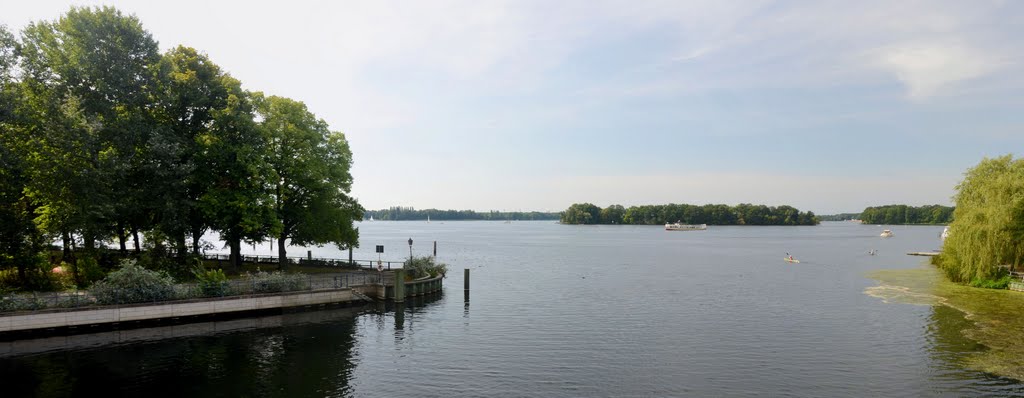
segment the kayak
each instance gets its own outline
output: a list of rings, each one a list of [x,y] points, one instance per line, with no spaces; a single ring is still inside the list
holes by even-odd
[[[791,259],[787,257],[788,258],[784,258],[784,261],[792,263],[800,263],[800,261],[795,259]]]

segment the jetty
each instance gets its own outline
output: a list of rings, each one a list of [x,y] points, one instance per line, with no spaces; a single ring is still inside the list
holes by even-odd
[[[927,256],[931,257],[933,256],[937,256],[941,253],[940,252],[933,251],[929,252],[908,252],[907,255],[916,256]]]

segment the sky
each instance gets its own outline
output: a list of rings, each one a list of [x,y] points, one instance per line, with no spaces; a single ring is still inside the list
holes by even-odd
[[[32,21],[55,20],[72,5],[110,5],[138,17],[164,50],[183,44],[200,50],[250,89],[302,101],[334,130],[345,133],[354,153],[352,194],[369,210],[401,205],[422,208],[560,212],[576,201],[607,205],[742,203],[792,206],[820,214],[861,211],[864,207],[898,203],[949,205],[964,172],[985,157],[1024,155],[1024,2],[1016,1],[578,1],[480,0],[382,1],[17,1],[3,0],[0,22],[16,32]]]

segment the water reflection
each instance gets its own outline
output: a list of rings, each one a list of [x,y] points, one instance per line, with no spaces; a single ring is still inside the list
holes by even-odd
[[[954,308],[942,304],[932,306],[928,321],[927,336],[930,344],[928,348],[931,359],[932,379],[947,385],[952,383],[956,387],[946,388],[952,392],[965,395],[990,394],[997,390],[999,396],[1024,396],[1024,387],[1014,380],[980,372],[965,371],[967,362],[988,350],[985,346],[965,336],[963,331],[975,328],[972,321],[966,318],[964,313]]]
[[[412,299],[404,305],[382,304],[356,308],[331,309],[252,318],[29,340],[4,343],[0,348],[0,374],[5,381],[4,386],[4,396],[140,396],[144,395],[177,396],[348,396],[353,395],[352,372],[360,364],[353,348],[357,340],[357,327],[360,317],[394,318],[396,339],[403,333],[407,317],[410,325],[417,311],[439,300],[441,295]]]

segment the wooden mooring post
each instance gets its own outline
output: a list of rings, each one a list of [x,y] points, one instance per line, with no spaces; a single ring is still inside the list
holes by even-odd
[[[395,278],[394,281],[394,301],[398,303],[403,302],[406,295],[405,288],[405,269],[398,269],[393,272]]]

